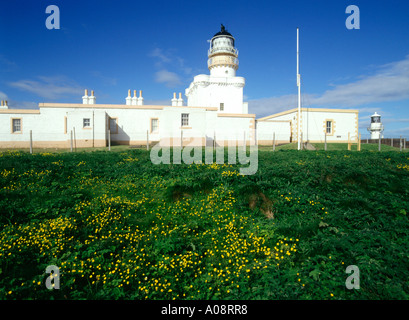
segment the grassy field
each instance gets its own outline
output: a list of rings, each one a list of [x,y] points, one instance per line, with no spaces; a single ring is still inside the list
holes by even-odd
[[[300,152],[284,148],[279,152],[260,151],[258,170],[255,175],[243,176],[239,174],[239,165],[218,164],[196,164],[152,165],[147,150],[113,147],[113,152],[44,152],[32,154],[20,151],[0,152],[0,299],[307,299],[409,299],[409,223],[407,213],[409,206],[409,154],[392,151],[377,152],[319,151]],[[48,290],[45,285],[48,275],[45,271],[50,264],[60,268],[60,290]],[[358,266],[360,273],[360,289],[346,289],[348,265]]]

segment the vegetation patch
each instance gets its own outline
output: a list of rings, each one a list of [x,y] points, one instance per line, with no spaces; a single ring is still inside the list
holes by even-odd
[[[152,165],[147,150],[130,149],[119,152],[98,151],[87,153],[30,153],[9,151],[0,153],[0,299],[408,299],[409,223],[408,219],[409,197],[409,159],[405,153],[392,152],[304,151],[289,150],[274,152],[260,150],[258,169],[256,175],[244,176],[239,173],[240,165],[218,164],[191,164]],[[60,289],[48,290],[45,285],[48,275],[45,271],[50,264],[60,268]],[[345,287],[348,265],[356,265],[360,271],[360,289],[350,290]]]

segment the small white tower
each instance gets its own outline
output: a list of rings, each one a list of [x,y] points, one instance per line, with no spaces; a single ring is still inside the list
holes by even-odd
[[[382,132],[384,131],[384,128],[381,122],[381,116],[375,112],[371,117],[371,122],[370,127],[367,128],[367,129],[371,134],[371,139],[376,139],[383,138]]]
[[[210,71],[210,76],[225,77],[235,77],[239,62],[238,61],[238,50],[234,47],[235,43],[235,39],[230,33],[226,31],[225,27],[221,24],[221,31],[214,35],[210,42],[210,48],[208,51],[208,67]]]

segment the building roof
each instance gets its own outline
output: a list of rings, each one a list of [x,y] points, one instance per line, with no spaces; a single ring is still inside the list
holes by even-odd
[[[213,37],[220,36],[228,36],[233,37],[225,28],[223,24],[221,24],[221,31],[220,31],[213,36]]]

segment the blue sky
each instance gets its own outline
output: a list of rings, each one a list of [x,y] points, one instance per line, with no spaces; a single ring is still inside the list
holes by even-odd
[[[0,2],[0,99],[9,101],[9,106],[17,108],[36,108],[39,102],[80,102],[85,89],[94,90],[98,103],[125,103],[128,89],[142,90],[146,104],[169,104],[174,92],[184,92],[196,74],[208,74],[207,63],[208,40],[219,30],[221,22],[236,39],[240,63],[237,75],[246,78],[245,100],[249,102],[249,111],[260,117],[297,107],[296,66],[296,28],[300,27],[300,68],[302,80],[302,102],[304,107],[343,108],[358,109],[362,137],[368,137],[369,116],[376,111],[381,114],[385,128],[385,137],[409,137],[409,18],[409,0],[371,1],[318,0],[302,1],[138,1],[15,0]],[[60,30],[48,30],[44,24],[48,16],[44,11],[48,5],[57,5],[60,10]],[[348,30],[344,24],[348,16],[345,12],[346,7],[352,4],[360,8],[360,29]]]

